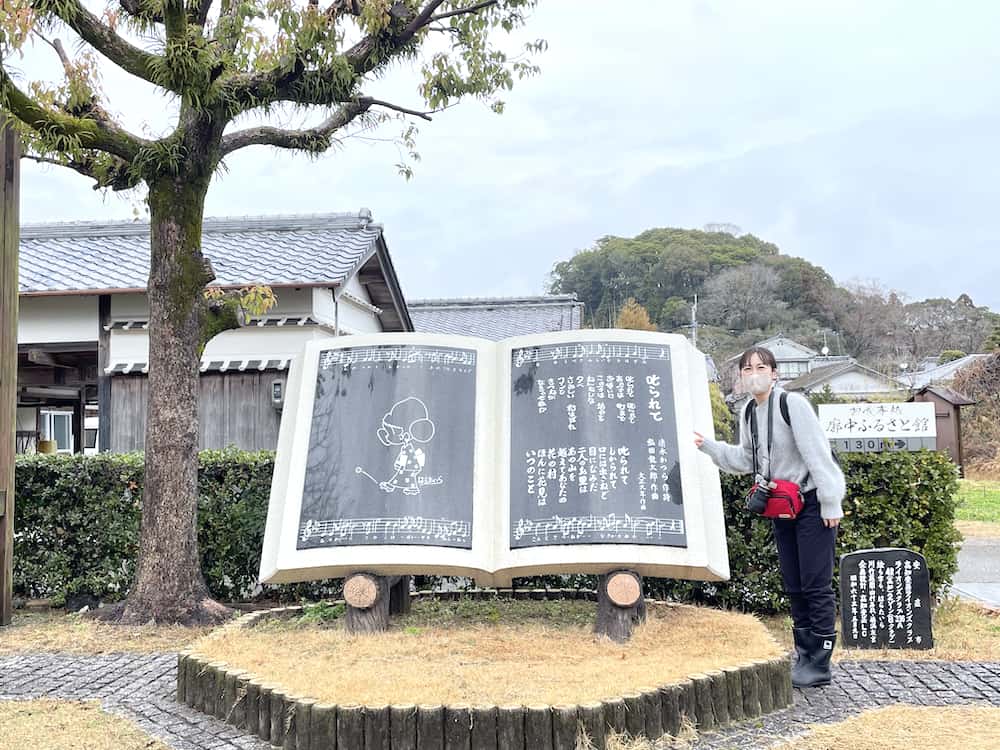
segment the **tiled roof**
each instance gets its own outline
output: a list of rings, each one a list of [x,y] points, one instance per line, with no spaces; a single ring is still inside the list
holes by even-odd
[[[216,275],[215,285],[226,286],[265,284],[273,286],[332,286],[345,281],[374,253],[383,226],[371,222],[371,213],[365,209],[357,213],[317,215],[204,219],[202,247]],[[136,222],[24,224],[21,228],[19,290],[20,294],[75,294],[117,290],[145,290],[149,271],[149,224]]]
[[[784,389],[788,391],[801,391],[811,389],[840,374],[852,371],[857,371],[882,380],[889,384],[900,389],[906,389],[906,384],[900,380],[887,376],[852,359],[848,361],[819,367],[783,385]]]
[[[853,361],[848,361],[814,368],[812,371],[802,375],[790,381],[784,385],[785,390],[790,391],[796,391],[810,388],[836,375],[853,369],[857,363]]]
[[[415,329],[420,332],[470,335],[495,340],[521,335],[579,329],[581,325],[583,303],[577,301],[575,295],[551,295],[528,297],[492,298],[430,299],[410,301],[408,307]]]
[[[954,378],[958,371],[989,355],[985,354],[972,354],[923,371],[905,374],[899,378],[913,388],[919,389],[931,384],[947,382]]]
[[[935,395],[945,401],[953,405],[961,406],[966,405],[973,405],[977,402],[970,399],[948,387],[931,385],[922,388],[914,395],[919,395],[929,392]],[[908,399],[911,401],[915,400],[915,396]]]

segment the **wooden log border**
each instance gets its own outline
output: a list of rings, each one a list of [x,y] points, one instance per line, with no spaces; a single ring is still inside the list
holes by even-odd
[[[676,734],[687,724],[706,732],[789,707],[793,698],[788,657],[748,662],[656,686],[649,686],[596,702],[550,706],[393,706],[323,705],[310,698],[290,697],[281,686],[262,683],[260,678],[190,651],[181,651],[177,658],[177,701],[281,748],[328,748],[355,747],[383,750],[422,750],[426,743],[464,748],[475,737],[475,747],[487,750],[535,750],[539,748],[569,748],[570,732],[585,731],[597,749],[604,750],[612,733]],[[535,598],[542,594],[556,598],[596,600],[596,593],[573,589],[515,590],[475,590],[479,598]],[[268,619],[285,619],[300,616],[303,606],[254,611],[227,623],[222,629],[250,628]],[[451,598],[454,593],[418,592],[415,597]]]

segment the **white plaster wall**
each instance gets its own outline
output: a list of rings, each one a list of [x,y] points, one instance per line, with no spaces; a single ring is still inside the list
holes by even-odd
[[[312,310],[313,288],[277,288],[273,290],[276,300],[276,305],[265,314],[272,316],[286,314],[309,314]]]
[[[831,389],[838,393],[885,393],[897,391],[890,384],[883,380],[861,372],[848,372],[833,377],[829,382]]]
[[[311,308],[313,317],[318,320],[333,325],[334,323],[336,314],[334,298],[332,289],[326,288],[314,288],[312,291],[312,304]]]
[[[145,293],[132,293],[128,294],[122,294],[112,295],[111,300],[111,318],[124,319],[143,320],[147,319],[149,314],[147,297]]]
[[[360,307],[347,298],[341,297],[339,301],[339,326],[342,332],[353,334],[376,333],[382,332],[381,326],[375,314],[368,310]]]
[[[110,337],[110,359],[112,363],[121,361],[142,362],[148,362],[148,331],[138,328],[130,330],[112,329]]]
[[[292,325],[277,327],[250,327],[222,332],[208,342],[202,360],[217,359],[258,358],[258,356],[287,359],[298,356],[308,340],[330,337],[330,334],[315,326],[301,327]]]
[[[19,298],[18,337],[18,344],[34,344],[83,341],[97,342],[99,333],[98,296],[42,296]]]
[[[16,423],[16,431],[32,431],[37,430],[37,411],[34,407],[28,408],[23,407],[17,408]]]
[[[371,299],[365,286],[361,284],[357,276],[354,276],[350,278],[345,286],[346,291],[363,300],[370,303]]]
[[[331,336],[329,332],[315,326],[301,327],[292,325],[277,327],[249,327],[220,333],[208,342],[202,357],[203,361],[225,359],[252,359],[256,358],[289,359],[298,356],[307,341]],[[148,336],[145,330],[113,330],[111,336],[110,360],[112,364],[116,362],[148,362]]]

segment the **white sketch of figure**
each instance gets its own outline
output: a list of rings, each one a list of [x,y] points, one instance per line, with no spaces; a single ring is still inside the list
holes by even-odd
[[[427,444],[435,435],[435,425],[429,418],[427,407],[421,400],[414,397],[409,397],[394,404],[391,410],[383,416],[381,426],[377,432],[377,437],[384,446],[401,446],[394,463],[394,474],[388,479],[377,484],[384,492],[393,492],[398,489],[407,495],[420,495],[419,477],[424,467],[426,459],[424,451],[417,444]],[[360,467],[356,467],[356,473],[363,473],[374,481],[378,481]]]

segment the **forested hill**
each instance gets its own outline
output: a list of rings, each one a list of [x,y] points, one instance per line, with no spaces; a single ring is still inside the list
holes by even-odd
[[[585,305],[585,324],[594,327],[611,326],[625,301],[631,297],[644,306],[659,329],[668,332],[690,332],[692,300],[698,298],[699,347],[719,358],[730,355],[752,342],[780,332],[818,350],[826,342],[832,353],[850,354],[882,370],[951,350],[968,353],[979,351],[1000,317],[963,294],[955,300],[941,299],[909,301],[903,292],[887,290],[876,283],[838,285],[825,270],[805,260],[782,254],[777,246],[734,228],[725,232],[656,227],[631,238],[607,236],[567,260],[554,265],[549,290],[554,293],[575,293]]]

